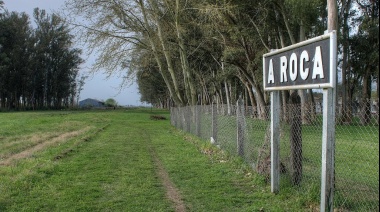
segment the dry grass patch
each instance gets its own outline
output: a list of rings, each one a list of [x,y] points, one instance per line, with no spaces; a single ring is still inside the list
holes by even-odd
[[[40,151],[48,147],[49,146],[64,142],[65,141],[71,138],[76,137],[84,133],[85,133],[91,129],[91,127],[85,127],[85,128],[78,130],[69,132],[61,133],[57,133],[53,135],[37,136],[39,135],[31,135],[29,142],[35,143],[36,144],[20,152],[13,154],[10,155],[1,161],[0,160],[0,165],[9,165],[14,161],[30,157],[32,155],[36,152]],[[31,142],[34,141],[36,142]]]
[[[49,138],[55,137],[53,136],[55,135],[51,132],[52,133],[36,133],[34,134],[17,137],[14,137],[4,140],[2,147],[4,149],[13,149],[14,146],[25,145],[26,141],[30,146],[33,146],[46,140]]]

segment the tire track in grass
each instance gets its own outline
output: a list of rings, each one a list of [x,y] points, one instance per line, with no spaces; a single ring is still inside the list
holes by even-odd
[[[75,131],[60,134],[50,140],[45,140],[45,141],[25,150],[21,152],[14,154],[0,162],[0,166],[3,165],[7,166],[11,164],[14,161],[30,157],[32,155],[36,152],[40,151],[54,144],[60,143],[65,141],[70,138],[78,136],[90,130],[92,128],[90,127],[85,127],[85,128]]]
[[[164,167],[157,154],[151,142],[150,134],[145,131],[141,133],[143,134],[147,142],[148,146],[154,165],[156,168],[156,173],[165,189],[167,198],[172,202],[176,212],[185,212],[186,210],[186,206],[184,202],[181,194],[179,190],[171,180],[169,176],[169,174]]]
[[[84,137],[81,139],[77,141],[72,145],[71,144],[70,148],[66,149],[59,154],[54,157],[54,160],[59,160],[64,158],[68,156],[68,154],[74,150],[79,144],[83,142],[87,142],[89,141],[97,135],[102,131],[103,131],[108,127],[111,125],[109,123],[99,128],[96,131],[89,135]]]

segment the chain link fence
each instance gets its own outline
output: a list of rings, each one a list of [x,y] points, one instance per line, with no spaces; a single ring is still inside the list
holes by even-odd
[[[377,105],[369,101],[362,104],[357,104],[346,106],[337,106],[336,112],[335,171],[335,180],[334,207],[336,211],[379,211],[379,114]],[[266,180],[270,181],[270,107],[264,108],[246,107],[240,99],[236,105],[219,105],[195,106],[171,108],[171,124],[177,128],[198,136],[204,140],[208,140],[231,154],[240,156],[258,173],[264,176]],[[314,211],[319,211],[321,180],[322,136],[323,111],[322,104],[306,104],[302,106],[296,103],[281,107],[280,152],[280,191],[297,192],[301,196],[305,206]]]

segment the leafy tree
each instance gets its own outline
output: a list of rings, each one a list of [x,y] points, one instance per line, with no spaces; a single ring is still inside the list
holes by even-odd
[[[68,27],[60,17],[54,14],[48,15],[44,10],[34,9],[34,17],[36,21],[37,27],[35,32],[36,40],[35,48],[37,52],[38,59],[35,65],[39,74],[43,79],[43,84],[39,85],[43,87],[43,98],[45,107],[51,107],[60,108],[64,105],[67,106],[74,103],[72,100],[75,95],[70,91],[74,90],[76,77],[79,70],[79,65],[84,61],[80,58],[81,50],[73,48],[71,49],[73,36],[69,32]]]
[[[360,78],[356,81],[361,82],[361,112],[362,110],[361,120],[362,124],[367,124],[370,122],[371,114],[370,115],[371,109],[370,101],[371,95],[371,84],[379,75],[379,51],[378,53],[379,45],[379,1],[357,1],[361,15],[358,19],[359,23],[358,32],[351,40],[351,54],[353,71]]]
[[[158,70],[153,70],[156,68],[152,67],[146,67],[145,69],[140,71],[137,75],[137,81],[140,95],[141,95],[140,101],[149,103],[158,107],[165,107],[167,104],[170,97],[164,82]]]
[[[18,14],[20,13],[6,11],[0,18],[0,43],[1,49],[0,71],[1,107],[12,109],[21,107],[21,97],[25,98],[25,93],[30,89],[27,87],[29,74],[30,50],[29,40],[31,32],[31,28],[29,26],[29,17],[24,13]]]
[[[116,100],[112,98],[110,98],[105,101],[105,105],[108,107],[116,107],[118,104]]]
[[[80,64],[84,61],[80,58],[81,50],[72,48],[72,36],[69,31],[67,25],[60,17],[54,14],[50,16],[43,10],[36,8],[34,13],[37,29],[33,29],[30,25],[29,17],[24,13],[6,12],[0,16],[0,97],[1,107],[9,109],[42,108],[58,108],[71,106],[75,103],[76,87],[77,86],[76,79]]]

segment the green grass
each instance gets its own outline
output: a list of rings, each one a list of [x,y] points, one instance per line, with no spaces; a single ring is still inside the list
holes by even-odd
[[[320,186],[321,127],[316,125],[303,126],[304,172],[302,184],[297,187],[291,186],[289,172],[281,176],[280,194],[275,195],[270,192],[270,186],[265,182],[264,177],[254,173],[250,162],[256,162],[258,148],[262,147],[268,122],[247,119],[247,128],[255,130],[247,135],[251,142],[246,145],[248,156],[243,159],[233,156],[236,152],[236,132],[231,133],[226,129],[219,137],[230,152],[221,150],[205,141],[175,129],[168,121],[150,119],[151,114],[169,117],[168,111],[159,110],[135,110],[89,111],[60,111],[0,113],[0,164],[6,160],[7,164],[0,165],[0,211],[175,211],[173,203],[166,198],[166,191],[158,175],[154,157],[158,158],[172,181],[179,191],[188,211],[309,211],[319,207]],[[337,126],[336,147],[336,183],[335,204],[336,208],[354,211],[378,209],[378,135],[367,136],[368,132],[378,132],[378,128],[369,126]],[[285,130],[282,135],[281,152],[281,160],[285,163],[289,155],[288,135]],[[40,150],[31,152],[28,156],[8,160],[15,155],[32,149],[39,145],[45,145]],[[219,118],[219,126],[227,125],[236,126],[233,117]],[[208,140],[207,132],[210,126],[204,125],[200,132]]]
[[[335,160],[335,198],[334,205],[337,210],[360,211],[379,211],[379,206],[379,130],[378,126],[373,123],[365,126],[359,124],[359,120],[356,117],[351,125],[336,125]],[[322,147],[322,117],[318,115],[312,124],[302,126],[303,175],[301,185],[297,186],[292,186],[289,168],[290,170],[290,146],[289,135],[290,125],[282,122],[281,126],[280,159],[287,169],[287,173],[281,174],[280,193],[292,193],[301,197],[300,202],[304,205],[314,208],[318,207],[320,198],[321,167]],[[270,138],[266,136],[270,121],[246,118],[246,129],[244,148],[244,161],[251,166],[255,166],[259,160],[259,152],[263,147],[264,141]],[[236,140],[236,117],[232,116],[218,116],[218,143],[225,150],[234,155],[237,155]],[[209,140],[211,129],[211,114],[202,114],[201,129],[201,135],[203,139]],[[270,144],[267,144],[265,156],[269,156]],[[192,131],[196,128],[192,126]]]
[[[180,193],[188,211],[294,211],[307,210],[307,206],[302,204],[301,197],[287,192],[277,195],[271,194],[270,189],[261,176],[256,175],[244,162],[194,137],[174,129],[168,121],[158,121],[150,120],[150,110],[117,110],[113,111],[58,111],[9,113],[0,113],[0,163],[17,154],[47,142],[52,142],[37,151],[31,152],[28,156],[16,158],[0,166],[0,211],[174,211],[174,206],[165,196],[166,191],[157,173],[157,167],[151,152],[155,153]],[[154,114],[168,117],[168,111],[153,110]],[[77,131],[81,132],[69,137],[61,136]]]

